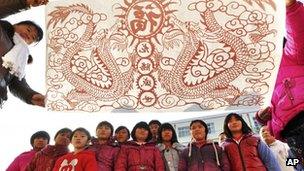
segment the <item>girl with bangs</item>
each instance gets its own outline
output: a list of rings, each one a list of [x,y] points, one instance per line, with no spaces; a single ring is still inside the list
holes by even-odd
[[[264,171],[279,171],[281,170],[278,163],[275,158],[273,154],[266,144],[262,142],[259,136],[254,134],[251,129],[244,120],[241,116],[235,113],[231,113],[226,116],[224,123],[224,132],[227,137],[222,145],[224,149],[228,156],[232,170],[236,170],[257,171],[255,170]]]
[[[170,123],[163,123],[160,127],[158,133],[158,142],[157,146],[161,152],[162,156],[164,160],[166,171],[176,171],[178,170],[179,156],[181,153],[181,152],[185,147],[181,144],[178,142],[176,133],[173,127]]]
[[[153,142],[150,142],[152,135],[150,131],[149,126],[146,122],[138,122],[134,127],[131,133],[132,140],[121,146],[117,159],[115,166],[115,171],[136,171],[140,170],[153,171],[164,171],[165,169],[163,161],[160,152]]]

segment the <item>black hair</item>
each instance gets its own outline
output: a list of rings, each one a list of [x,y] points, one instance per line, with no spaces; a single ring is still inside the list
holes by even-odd
[[[128,138],[129,140],[130,136],[130,132],[128,128],[124,126],[120,126],[115,130],[115,134],[116,134],[121,130],[126,129],[127,130]]]
[[[226,135],[225,132],[220,132],[222,133],[218,134],[218,136],[223,135],[227,136]]]
[[[78,127],[80,128],[76,128],[72,133],[70,137],[70,141],[72,141],[73,135],[74,137],[75,132],[80,131],[78,132],[82,132],[86,134],[88,138],[88,141],[91,140],[91,136],[89,132],[89,131],[82,127]]]
[[[35,22],[28,20],[24,20],[26,21],[21,21],[21,22],[14,24],[17,25],[27,25],[35,27],[35,28],[37,31],[37,38],[36,42],[38,42],[42,40],[43,38],[43,31],[41,27],[37,24]]]
[[[35,132],[31,137],[30,140],[30,143],[33,147],[34,141],[37,137],[38,138],[43,138],[47,139],[47,144],[49,144],[50,137],[48,133],[45,131],[39,131]]]
[[[28,55],[28,57],[27,64],[31,64],[33,62],[33,58],[32,55]]]
[[[164,123],[159,127],[158,132],[158,138],[157,143],[162,143],[163,141],[162,136],[162,132],[166,130],[171,130],[172,132],[172,136],[171,141],[172,145],[173,143],[177,143],[178,142],[177,137],[176,131],[175,130],[171,124],[169,123]]]
[[[137,141],[137,139],[135,135],[136,129],[141,128],[142,128],[148,131],[148,136],[145,141],[145,142],[149,142],[152,138],[152,134],[149,128],[149,126],[146,122],[140,121],[142,122],[137,123],[133,128],[131,132],[131,136],[134,141]]]
[[[197,120],[199,119],[191,121],[190,125],[190,129],[191,131],[191,127],[194,123],[198,123],[197,122],[204,126],[205,130],[205,139],[207,139],[207,137],[209,130],[207,124],[202,120]]]
[[[104,126],[106,126],[110,128],[111,130],[111,137],[113,134],[114,129],[112,124],[110,122],[106,121],[103,121],[101,122],[97,125],[96,130],[101,127]]]
[[[55,140],[57,136],[62,133],[69,133],[71,137],[72,133],[72,130],[68,128],[63,128],[58,131],[56,133],[54,137]]]
[[[224,125],[223,130],[224,128],[224,133],[226,134],[227,138],[233,138],[233,136],[229,128],[228,129],[228,124],[232,117],[235,117],[236,119],[241,121],[242,125],[242,133],[245,134],[251,133],[252,131],[251,129],[242,117],[236,113],[231,113],[227,115],[224,121]]]
[[[153,124],[157,124],[158,126],[162,126],[161,125],[160,121],[156,120],[151,120],[148,125],[151,126]]]

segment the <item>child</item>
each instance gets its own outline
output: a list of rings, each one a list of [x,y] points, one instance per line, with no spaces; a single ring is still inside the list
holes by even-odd
[[[97,164],[94,151],[87,150],[91,137],[90,134],[86,129],[82,128],[76,128],[72,133],[71,138],[71,142],[74,147],[74,151],[65,155],[61,157],[57,160],[53,169],[53,171],[73,170],[78,171],[97,171]]]
[[[125,143],[129,140],[130,136],[130,132],[128,128],[124,126],[119,126],[115,131],[115,139],[118,143],[120,145]]]
[[[57,159],[62,156],[68,153],[69,151],[68,146],[70,143],[70,139],[72,132],[69,128],[62,128],[56,133],[54,138],[55,142],[55,145],[49,145],[44,148],[40,151],[36,153],[34,158],[31,161],[26,170],[29,171],[52,171],[52,170]]]
[[[224,132],[220,133],[218,136],[218,140],[219,146],[222,146],[223,143],[227,137]]]
[[[208,128],[207,124],[201,120],[193,120],[190,124],[190,130],[193,138],[186,149],[183,150],[180,157],[178,171],[208,171],[210,170],[215,171],[230,171],[230,165],[226,154],[218,144],[210,140],[207,140]]]
[[[12,93],[27,103],[35,105],[44,106],[44,96],[32,90],[28,85],[24,78],[20,81],[17,77],[9,73],[9,69],[4,68],[2,65],[3,64],[2,57],[4,55],[11,50],[14,45],[13,38],[15,31],[13,27],[10,23],[1,21],[0,24],[0,109],[2,106],[3,101],[7,100],[7,87],[8,85]],[[0,0],[0,19],[6,17],[10,15],[25,10],[23,9],[28,9],[33,6],[44,5],[48,3],[48,0]],[[38,41],[42,39],[43,34],[41,29],[38,29],[41,27],[35,27],[36,25],[32,25],[36,28],[38,35],[37,34]],[[20,29],[18,29],[18,25],[15,26],[17,34]],[[35,29],[30,31],[31,33],[36,30]],[[28,35],[27,33],[24,34]]]
[[[44,97],[43,95],[32,90],[27,83],[24,77],[25,75],[25,67],[27,63],[33,61],[29,54],[28,45],[35,42],[39,42],[43,37],[43,31],[38,25],[31,21],[23,21],[14,25],[12,25],[6,21],[0,20],[0,106],[2,105],[3,101],[7,100],[7,87],[9,87],[10,91],[16,96],[27,103],[40,106],[44,106]]]
[[[261,141],[259,137],[253,134],[252,131],[242,117],[235,113],[231,113],[226,116],[224,123],[224,132],[227,137],[222,145],[228,156],[231,166],[232,170],[245,170],[252,171],[256,170],[261,171],[279,171],[281,170],[278,163],[275,158],[275,157],[271,151],[264,142]]]
[[[152,137],[151,142],[152,142],[156,143],[157,141],[158,131],[161,124],[160,121],[156,120],[151,120],[148,125],[149,125],[150,132],[152,133]]]
[[[164,123],[159,127],[158,138],[158,142],[157,146],[161,152],[162,156],[165,161],[165,163],[166,171],[178,171],[179,156],[181,152],[185,147],[179,143],[178,142],[176,133],[173,127],[170,123]]]
[[[165,169],[163,161],[160,152],[156,146],[155,148],[155,143],[149,142],[153,136],[150,131],[149,126],[146,122],[140,122],[136,124],[131,133],[131,136],[133,140],[121,146],[117,159],[115,166],[115,170],[119,171],[136,170],[145,170],[164,171]]]
[[[92,146],[90,146],[90,150],[91,149],[95,152],[98,166],[98,170],[106,171],[110,171],[114,170],[114,161],[116,160],[117,154],[119,150],[118,146],[114,144],[113,137],[112,137],[114,129],[111,123],[110,123],[106,121],[102,121],[97,125],[96,129],[96,133],[97,139],[92,140]]]
[[[49,143],[50,137],[48,133],[44,131],[38,131],[31,136],[30,141],[31,145],[33,148],[32,150],[25,152],[22,153],[18,156],[15,159],[9,166],[6,170],[7,171],[25,171],[25,170],[27,166],[35,155],[38,152],[42,149]]]
[[[289,157],[289,151],[290,149],[287,144],[275,139],[270,133],[267,126],[262,126],[260,129],[260,135],[262,138],[263,142],[265,142],[272,151],[277,160],[280,165],[282,171],[294,171],[294,168],[291,166],[286,166],[286,162],[288,157]]]

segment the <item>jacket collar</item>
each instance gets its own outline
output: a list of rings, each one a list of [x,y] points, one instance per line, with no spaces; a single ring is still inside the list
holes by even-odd
[[[42,153],[48,156],[52,156],[54,157],[63,155],[69,152],[69,150],[67,146],[59,145],[48,145],[43,149],[41,151]]]
[[[184,149],[184,146],[181,144],[177,142],[175,142],[173,143],[171,148],[178,150],[180,150]],[[165,146],[166,145],[162,143],[158,143],[160,144],[157,144],[157,148],[158,147],[160,151],[162,151],[166,149]]]

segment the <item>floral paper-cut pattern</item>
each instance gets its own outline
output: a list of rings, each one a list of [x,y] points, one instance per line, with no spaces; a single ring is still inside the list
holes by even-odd
[[[48,57],[47,68],[47,108],[53,110],[69,110],[94,111],[123,109],[133,111],[182,111],[194,109],[199,111],[213,109],[233,109],[262,106],[269,103],[271,96],[281,56],[284,24],[284,2],[244,0],[237,1],[233,0],[181,0],[134,0],[90,1],[84,1],[62,1],[50,2],[47,8],[47,53]]]

